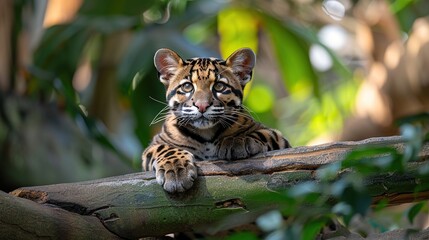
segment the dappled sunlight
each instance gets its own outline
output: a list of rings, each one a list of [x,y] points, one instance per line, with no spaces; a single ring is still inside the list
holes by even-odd
[[[70,22],[74,19],[77,12],[81,6],[82,0],[65,1],[61,0],[47,0],[47,5],[45,17],[43,23],[43,27],[47,28],[56,25],[65,23]]]
[[[356,104],[357,102],[356,110],[357,116],[364,118],[368,117],[374,122],[382,126],[388,126],[392,124],[392,116],[389,110],[388,105],[389,107],[389,102],[385,95],[383,94],[375,84],[369,83],[363,83],[360,88],[357,95]]]
[[[407,64],[405,67],[410,81],[411,87],[416,94],[419,99],[425,106],[426,110],[429,110],[429,98],[428,94],[429,88],[429,72],[428,68],[429,64],[429,18],[417,20],[414,25],[410,36],[406,45],[407,51],[406,61],[413,64]]]
[[[335,142],[337,138],[339,137],[332,133],[326,133],[328,134],[323,134],[316,137],[309,141],[306,145],[307,146],[314,146],[328,143]]]
[[[315,44],[310,47],[310,51],[309,56],[310,54],[310,60],[313,66],[313,67],[322,72],[329,70],[333,65],[332,59],[327,51],[321,46],[317,44]]]
[[[288,136],[295,136],[291,139],[293,146],[306,145],[315,145],[337,140],[343,128],[344,118],[349,115],[352,110],[355,103],[355,99],[357,88],[357,81],[344,81],[334,87],[328,92],[324,92],[320,99],[310,98],[303,98],[297,99],[292,96],[277,103],[280,109],[285,109],[280,117],[281,123],[279,123],[280,129]],[[299,120],[292,126],[288,123],[293,122],[294,118]]]
[[[369,72],[366,77],[367,82],[374,84],[375,88],[379,89],[381,92],[384,86],[385,87],[387,83],[388,79],[388,71],[384,65],[385,64],[377,63],[373,63],[370,69],[369,68]]]
[[[423,44],[429,42],[429,26],[428,19],[421,19],[416,21],[412,31],[413,37],[409,39],[407,43],[407,47],[412,58],[416,58],[419,53],[421,49]]]
[[[221,10],[217,18],[218,22],[217,30],[220,36],[219,43],[219,48],[221,55],[225,58],[238,49],[244,47],[251,48],[257,55],[258,51],[258,45],[259,41],[258,36],[258,28],[259,20],[252,11],[249,11],[245,9],[236,8],[232,7]],[[251,81],[244,90],[244,98],[246,99],[254,81]]]
[[[220,36],[219,48],[221,53],[224,58],[228,56],[232,53],[238,48],[247,47],[252,49],[257,54],[258,42],[258,17],[251,11],[247,11],[246,9],[234,8],[228,8],[221,11],[218,16],[218,29]]]
[[[400,62],[400,58],[401,58],[404,52],[404,48],[402,42],[400,42],[396,41],[396,42],[391,43],[386,50],[385,56],[384,57],[384,61],[386,65],[389,69],[393,69],[397,67]]]
[[[426,18],[415,18],[414,23],[408,21],[409,27],[404,31],[404,20],[402,14],[394,15],[403,11],[408,11],[407,6],[396,1],[391,5],[386,1],[360,1],[354,11],[357,21],[356,36],[358,46],[362,51],[362,57],[365,61],[363,70],[367,72],[363,75],[364,80],[361,84],[356,100],[355,113],[347,120],[341,140],[360,139],[370,136],[379,136],[397,134],[399,130],[397,123],[406,117],[420,114],[429,110],[429,97],[427,93],[429,89],[424,87],[424,83],[428,78],[427,69],[428,63],[427,59],[428,53],[424,46],[428,38],[428,30],[424,30],[424,24]],[[359,133],[350,127],[350,126],[360,129]],[[420,32],[423,37],[418,37]]]
[[[72,83],[74,88],[76,91],[81,92],[85,90],[89,85],[91,81],[92,74],[92,70],[90,62],[88,60],[84,60],[80,65],[75,73],[73,77]]]
[[[266,112],[272,109],[275,102],[274,95],[270,88],[266,86],[262,85],[254,85],[251,89],[247,98],[246,99],[245,104],[256,113],[261,113]]]
[[[322,43],[333,50],[339,51],[343,50],[344,47],[346,47],[349,39],[348,33],[341,25],[335,24],[329,24],[322,27],[317,34],[318,37],[321,42]]]

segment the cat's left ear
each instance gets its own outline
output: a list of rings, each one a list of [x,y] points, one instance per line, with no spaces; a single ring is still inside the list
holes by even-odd
[[[243,48],[236,51],[229,56],[226,60],[226,64],[232,69],[233,73],[239,77],[241,85],[243,86],[251,80],[252,76],[252,72],[255,65],[256,59],[255,53],[249,48]]]

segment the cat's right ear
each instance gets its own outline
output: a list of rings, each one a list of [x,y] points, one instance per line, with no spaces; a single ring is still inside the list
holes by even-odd
[[[179,67],[183,65],[183,61],[179,55],[170,49],[163,48],[158,50],[155,54],[154,59],[154,64],[159,74],[159,78],[162,83],[166,86],[168,86],[171,79],[174,75],[178,67]]]

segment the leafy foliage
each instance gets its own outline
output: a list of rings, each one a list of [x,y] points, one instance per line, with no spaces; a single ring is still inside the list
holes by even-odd
[[[358,233],[364,237],[373,232],[381,232],[389,230],[389,226],[383,226],[383,223],[377,221],[375,212],[383,211],[388,206],[384,199],[377,203],[373,203],[367,190],[371,183],[370,179],[374,174],[389,175],[406,171],[412,173],[412,181],[429,178],[429,173],[421,173],[416,169],[405,169],[406,162],[415,161],[415,155],[409,155],[406,149],[414,147],[416,142],[421,143],[422,137],[418,129],[407,124],[403,129],[403,135],[406,140],[406,147],[403,153],[390,147],[367,147],[350,152],[342,161],[330,164],[316,171],[317,181],[298,183],[280,194],[272,193],[265,195],[254,196],[258,199],[262,199],[268,203],[274,199],[281,199],[285,203],[276,211],[270,211],[258,218],[257,223],[266,234],[264,239],[315,239],[320,234],[324,227],[335,223],[337,229],[344,225],[352,230],[354,222],[360,218],[372,223],[372,227]],[[409,222],[413,222],[417,214],[427,207],[427,202],[420,202],[410,207],[406,212],[406,216]],[[418,189],[414,189],[415,193],[429,190],[429,185]],[[385,186],[384,191],[388,190],[389,186]],[[255,238],[250,234],[248,239]],[[281,215],[286,216],[284,220]],[[370,207],[375,204],[375,208]]]
[[[328,101],[327,94],[321,95],[318,77],[311,65],[308,54],[310,45],[314,43],[320,44],[314,30],[297,23],[291,23],[261,10],[259,6],[247,7],[231,4],[230,6],[208,1],[154,1],[118,3],[113,0],[101,3],[95,2],[85,3],[81,6],[76,19],[72,22],[47,29],[35,54],[32,72],[37,79],[46,79],[52,83],[35,87],[45,92],[55,88],[59,98],[64,98],[68,112],[74,117],[78,116],[84,119],[88,117],[79,109],[89,104],[93,91],[77,91],[72,84],[73,77],[85,57],[91,59],[93,72],[98,71],[103,52],[111,50],[105,48],[107,39],[124,31],[131,33],[128,41],[120,44],[127,44],[114,72],[118,81],[118,89],[120,93],[120,100],[128,103],[135,118],[135,134],[140,144],[144,146],[149,142],[154,130],[148,127],[152,119],[164,107],[154,102],[151,98],[162,100],[163,89],[156,79],[156,73],[152,63],[152,56],[157,49],[165,46],[174,49],[184,57],[205,56],[217,56],[213,49],[200,47],[202,39],[209,43],[219,33],[220,54],[225,57],[237,48],[246,46],[258,51],[259,34],[262,30],[269,36],[282,76],[284,86],[292,96],[293,102],[301,102],[305,99],[320,99],[328,105],[337,101]],[[261,83],[256,72],[255,87],[246,89],[247,93],[252,92],[252,99],[268,99],[266,102],[255,102],[249,99],[250,108],[270,125],[280,120],[272,116],[280,109],[273,109],[274,100],[272,86]],[[319,133],[323,126],[314,127],[314,132],[296,136],[297,144],[301,144]],[[314,116],[320,110],[316,107],[310,109],[304,116],[308,119],[321,119]],[[108,133],[104,133],[106,146],[123,156],[118,147],[114,148],[112,143],[108,143]],[[342,109],[351,108],[349,104],[338,107],[333,118],[343,115]],[[96,139],[101,134],[91,131],[95,129],[87,125],[88,133]],[[342,64],[337,64],[339,73],[347,72]],[[331,53],[332,57],[339,63],[338,59]],[[297,135],[296,131],[286,135]],[[300,129],[291,125],[290,129]],[[340,125],[342,121],[337,121],[336,126]],[[323,116],[321,121],[327,120]],[[303,104],[308,105],[307,100]]]

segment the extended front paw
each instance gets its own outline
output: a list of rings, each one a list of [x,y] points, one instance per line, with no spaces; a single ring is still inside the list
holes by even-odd
[[[172,193],[179,192],[183,192],[192,187],[193,183],[197,176],[197,170],[193,162],[193,155],[187,152],[182,152],[176,156],[170,157],[167,159],[162,159],[158,161],[155,167],[156,173],[156,179],[159,184],[163,186],[166,191]]]
[[[266,152],[267,148],[262,142],[256,139],[249,137],[237,137],[233,138],[227,138],[222,141],[218,149],[218,157],[221,159],[231,160],[236,159],[242,159],[250,157],[262,152]]]

